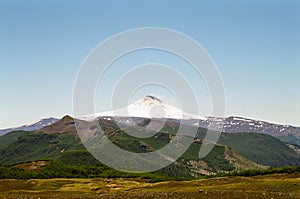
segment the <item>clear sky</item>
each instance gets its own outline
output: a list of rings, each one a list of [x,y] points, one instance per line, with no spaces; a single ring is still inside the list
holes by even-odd
[[[278,1],[274,0],[266,1],[197,1],[156,0],[146,1],[137,0],[117,1],[64,1],[32,1],[0,0],[0,129],[34,122],[42,118],[51,116],[60,117],[66,114],[73,114],[72,105],[72,97],[73,85],[80,66],[87,55],[95,46],[108,37],[119,32],[134,28],[154,26],[173,29],[189,35],[203,46],[210,55],[220,70],[226,90],[227,99],[226,114],[246,117],[284,124],[300,125],[300,1]],[[157,95],[168,102],[168,95],[162,95],[163,91],[157,89]],[[210,115],[210,109],[205,107],[205,102],[202,115]],[[167,61],[167,56],[158,56],[154,53],[153,57]],[[105,109],[106,102],[100,102],[99,109]],[[153,52],[147,52],[138,56],[143,60],[145,55]],[[199,92],[199,98],[206,94]],[[176,67],[181,68],[178,60]],[[134,59],[127,59],[126,64]],[[154,88],[151,94],[156,94]]]

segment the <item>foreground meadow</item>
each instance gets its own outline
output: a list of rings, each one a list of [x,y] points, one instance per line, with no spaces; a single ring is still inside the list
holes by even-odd
[[[26,180],[4,179],[0,180],[0,198],[41,198],[105,198],[176,198],[180,199],[189,198],[262,198],[300,198],[300,174],[275,174],[273,175],[246,177],[224,177],[186,181],[171,181],[151,183],[141,179],[105,179],[101,178],[93,179],[36,179]]]

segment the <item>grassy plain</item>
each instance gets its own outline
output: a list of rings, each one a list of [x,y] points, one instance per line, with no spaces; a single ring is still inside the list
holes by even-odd
[[[36,198],[53,198],[57,199],[64,198],[149,198],[173,198],[177,199],[206,198],[264,198],[273,199],[300,198],[300,174],[275,174],[271,175],[246,177],[234,176],[236,177],[223,177],[185,181],[170,181],[150,183],[145,180],[136,178],[132,179],[117,178],[113,179],[98,178],[90,179],[69,178],[49,179],[33,179],[27,180],[5,179],[0,179],[0,198]]]

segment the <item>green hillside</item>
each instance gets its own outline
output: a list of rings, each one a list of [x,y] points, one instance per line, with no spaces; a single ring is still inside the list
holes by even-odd
[[[284,142],[290,143],[291,144],[296,145],[300,147],[300,139],[295,137],[296,136],[291,135],[288,135],[284,136],[277,136],[277,138]]]
[[[0,147],[4,145],[9,144],[9,143],[17,141],[19,137],[29,132],[23,131],[14,131],[9,133],[8,133],[4,135],[0,136]]]
[[[232,149],[248,159],[259,164],[276,167],[283,166],[300,166],[300,156],[296,152],[291,149],[278,139],[271,136],[265,134],[255,133],[222,133],[219,139],[218,143],[231,147]]]
[[[300,165],[300,157],[292,150],[279,140],[268,135],[253,133],[222,133],[219,142],[207,156],[202,159],[197,158],[207,129],[198,128],[197,138],[191,144],[187,151],[174,163],[163,169],[157,172],[170,177],[193,177],[212,174],[220,172],[227,172],[244,170],[249,169],[264,169],[263,165],[276,167],[279,166],[287,166]],[[0,164],[8,165],[31,161],[42,160],[54,160],[65,165],[98,165],[102,165],[91,155],[87,151],[74,131],[74,123],[70,117],[64,117],[62,120],[37,132],[11,132],[4,136],[0,136],[0,153]],[[101,126],[105,133],[112,142],[119,147],[125,150],[137,153],[145,153],[157,150],[165,146],[170,143],[175,135],[178,124],[171,122],[167,122],[163,129],[154,136],[147,138],[139,138],[131,136],[119,129],[117,125],[111,121],[101,121]],[[127,131],[137,131],[131,126],[125,127]],[[138,133],[149,133],[149,132],[139,129]],[[186,132],[186,137],[190,133]]]
[[[40,133],[28,133],[19,136],[17,140],[4,145],[0,149],[0,164],[8,165],[31,161],[51,159],[66,165],[102,165],[89,154],[76,136],[72,133],[54,133],[50,134]],[[172,177],[191,177],[206,174],[211,174],[223,171],[233,171],[240,170],[240,168],[236,168],[229,159],[235,159],[240,162],[239,165],[248,165],[243,168],[247,169],[256,168],[257,165],[245,159],[236,159],[234,151],[228,152],[225,146],[221,146],[217,145],[205,158],[200,160],[198,157],[198,152],[201,146],[201,142],[194,142],[189,148],[176,162],[157,172]],[[114,143],[120,147],[129,151],[140,153],[141,152],[147,152],[156,150],[164,146],[169,143],[172,137],[164,131],[150,138],[140,139],[130,136],[119,130],[115,130],[109,137]]]
[[[63,151],[78,149],[84,149],[83,145],[81,144],[80,139],[75,137],[72,133],[54,134],[27,134],[22,135],[18,137],[16,141],[13,141],[7,144],[0,147],[0,164],[12,164],[29,161],[58,157]]]

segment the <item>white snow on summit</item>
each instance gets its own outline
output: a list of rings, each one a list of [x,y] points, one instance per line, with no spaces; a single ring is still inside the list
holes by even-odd
[[[157,98],[149,95],[131,104],[126,107],[112,111],[103,112],[97,113],[96,114],[84,117],[81,117],[81,119],[89,120],[93,120],[99,117],[108,116],[140,117],[145,118],[161,118],[184,119],[200,119],[205,120],[206,118],[204,117],[189,113],[185,113],[180,109],[163,102]]]

